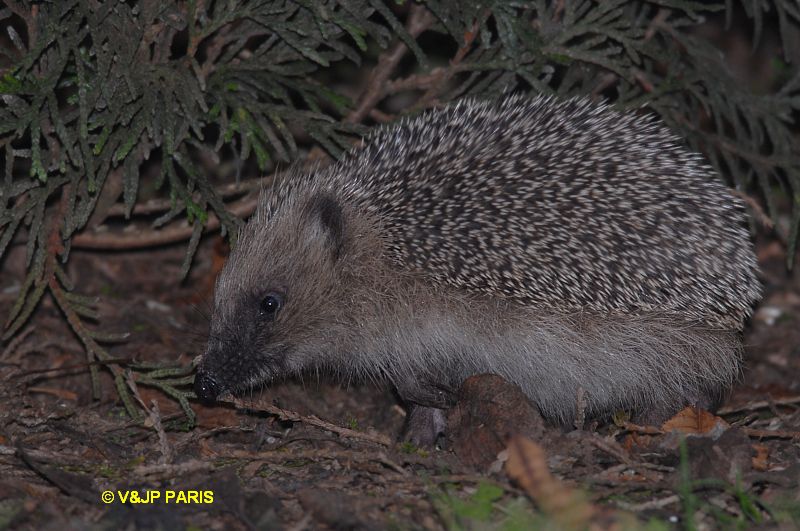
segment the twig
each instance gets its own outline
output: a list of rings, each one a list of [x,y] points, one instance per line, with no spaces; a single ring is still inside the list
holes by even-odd
[[[579,385],[576,396],[576,414],[573,426],[578,430],[582,430],[585,422],[587,402],[585,389]]]
[[[65,400],[77,401],[78,397],[77,393],[63,389],[56,389],[44,387],[36,386],[30,386],[26,388],[26,392],[33,394],[37,393],[50,395],[56,397],[60,399]]]
[[[748,437],[755,438],[769,438],[792,439],[800,439],[800,431],[758,429],[743,427],[739,427]],[[658,428],[647,426],[641,426],[633,424],[629,422],[623,422],[623,428],[629,431],[651,435],[661,435],[667,432]]]
[[[365,90],[360,99],[359,105],[344,120],[350,123],[360,123],[380,101],[385,95],[385,86],[397,66],[403,58],[408,50],[407,45],[399,39],[390,49],[379,55],[377,66],[371,72]],[[412,4],[406,26],[407,31],[412,37],[416,37],[432,25],[435,20],[434,16],[422,5]]]
[[[429,477],[425,477],[415,476],[414,478],[422,481],[425,483],[433,482],[438,484],[447,483],[475,483],[477,484],[484,483],[496,486],[511,494],[522,495],[523,491],[515,487],[507,482],[499,481],[483,475],[451,474],[453,475],[445,475]]]
[[[717,415],[726,415],[739,412],[752,411],[768,408],[772,405],[789,405],[800,404],[800,396],[794,396],[790,397],[752,402],[739,406],[734,407],[728,406],[720,408],[717,412]]]
[[[7,359],[17,348],[25,339],[28,336],[36,329],[32,326],[28,326],[28,327],[14,337],[3,350],[0,354],[0,360]]]
[[[222,198],[228,198],[236,195],[261,189],[269,186],[274,176],[268,176],[245,180],[238,183],[231,183],[215,188],[216,194]],[[162,213],[172,209],[172,200],[168,198],[159,198],[157,199],[152,199],[136,204],[131,211],[132,215],[149,215]],[[109,217],[120,217],[125,215],[126,208],[124,204],[118,203],[109,208],[107,215]]]
[[[623,421],[621,427],[628,431],[650,435],[660,435],[664,433],[661,429],[651,426],[641,426],[627,421]]]
[[[313,521],[312,515],[310,514],[305,514],[303,518],[298,522],[288,529],[288,531],[304,531],[310,527]]]
[[[665,498],[650,500],[649,501],[637,504],[633,504],[619,500],[615,502],[618,507],[627,511],[636,512],[640,512],[653,509],[658,509],[681,502],[680,501],[680,495],[673,495]]]
[[[167,464],[173,462],[173,453],[174,453],[161,421],[161,415],[157,400],[153,399],[151,400],[152,408],[148,410],[149,419],[151,422],[158,436],[161,455],[159,458],[159,464]]]
[[[555,8],[553,12],[552,21],[556,23],[560,22],[566,4],[566,0],[558,0]]]
[[[201,472],[208,472],[214,470],[215,466],[212,462],[197,459],[177,464],[142,465],[134,468],[132,472],[136,475],[142,477],[148,477],[151,479],[158,479],[160,478],[173,480],[175,477],[190,473]]]
[[[312,449],[299,449],[288,453],[274,449],[263,451],[232,450],[226,453],[217,453],[218,458],[226,459],[230,458],[247,460],[253,462],[261,462],[273,464],[288,461],[306,461],[335,460],[349,463],[348,468],[353,463],[363,464],[372,463],[377,463],[403,476],[404,480],[413,483],[421,478],[411,473],[399,464],[393,461],[383,452],[371,452],[362,450],[319,448]],[[428,484],[436,479],[425,477],[424,481]],[[476,476],[472,481],[477,483],[482,481]],[[458,477],[447,482],[459,482]],[[463,481],[470,481],[468,478]]]
[[[645,73],[639,69],[634,68],[631,71],[633,79],[639,83],[642,89],[646,93],[650,93],[654,92],[655,88],[653,84],[647,77]]]
[[[741,427],[740,429],[747,435],[752,438],[757,438],[761,439],[766,438],[795,439],[800,440],[800,431],[774,430],[760,429]]]
[[[188,239],[192,234],[194,227],[184,219],[164,228],[138,231],[134,232],[94,232],[84,231],[72,237],[72,247],[90,249],[121,250],[138,249],[174,243]],[[254,212],[258,203],[258,196],[256,195],[229,207],[228,211],[236,217],[245,218]],[[219,218],[212,212],[203,228],[205,233],[217,230],[220,225]]]
[[[615,441],[607,441],[598,437],[594,437],[588,440],[593,446],[617,459],[620,463],[621,470],[637,470],[640,476],[647,481],[652,482],[657,481],[651,475],[643,472],[642,470],[650,470],[669,473],[675,470],[672,467],[636,461]],[[605,471],[610,473],[610,469]]]
[[[381,452],[376,456],[375,460],[404,476],[408,476],[409,474],[406,470],[386,456],[386,453]]]
[[[379,123],[389,123],[395,120],[396,118],[395,116],[381,111],[378,109],[374,108],[370,111],[369,115],[372,119]]]
[[[656,32],[659,28],[663,27],[670,14],[671,10],[664,8],[660,8],[655,17],[651,21],[645,33],[644,38],[645,43],[649,41],[654,37]]]
[[[608,72],[601,76],[597,84],[593,90],[592,90],[590,98],[594,101],[598,99],[603,91],[613,85],[617,82],[618,78],[617,74],[612,72]]]
[[[760,224],[768,230],[772,230],[774,227],[774,223],[764,211],[763,209],[756,199],[745,193],[734,189],[730,189],[730,192],[744,201],[751,209],[755,217]]]
[[[440,92],[442,87],[458,70],[464,58],[471,49],[474,41],[478,33],[478,20],[473,23],[471,30],[464,35],[464,42],[450,62],[450,68],[441,69],[438,73],[439,77],[413,106],[414,110],[428,108],[434,101]],[[487,9],[483,15],[483,19],[488,15],[489,11]]]
[[[454,74],[465,69],[464,65],[459,64],[455,64],[448,67],[439,67],[432,69],[428,74],[414,74],[407,77],[388,81],[384,88],[384,96],[408,90],[419,90],[424,89],[429,90],[440,82],[441,79],[450,77]]]
[[[252,402],[234,398],[231,403],[240,409],[249,409],[266,412],[277,416],[283,420],[297,422],[301,422],[318,427],[337,434],[344,437],[359,439],[379,444],[388,447],[392,446],[392,442],[390,438],[382,434],[375,434],[358,431],[342,427],[323,420],[315,416],[305,416],[293,411],[284,409],[270,404],[266,404],[259,402]]]
[[[615,442],[608,442],[596,437],[592,437],[588,440],[592,445],[604,452],[616,458],[619,462],[629,466],[634,464],[631,458],[624,449]]]
[[[116,203],[118,199],[123,192],[123,177],[122,166],[109,170],[104,184],[101,189],[93,211],[85,226],[92,229],[102,225],[108,217],[110,210]]]

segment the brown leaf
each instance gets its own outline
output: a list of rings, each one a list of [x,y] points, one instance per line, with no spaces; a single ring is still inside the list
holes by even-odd
[[[635,449],[641,449],[650,447],[653,444],[655,437],[651,435],[637,433],[635,432],[630,432],[624,439],[622,445],[629,452]]]
[[[580,493],[568,487],[550,473],[544,451],[539,445],[524,436],[512,436],[508,446],[508,459],[505,466],[506,474],[524,489],[531,499],[535,501],[543,511],[556,520],[562,529],[586,529],[594,517],[597,509],[581,497]]]
[[[769,449],[766,445],[762,444],[753,444],[752,447],[755,451],[756,455],[752,457],[752,465],[753,469],[760,471],[768,471],[768,465]]]
[[[676,431],[681,433],[699,435],[719,434],[727,430],[730,426],[725,420],[712,414],[705,410],[690,406],[685,408],[668,420],[661,426],[661,430],[665,432],[672,432]]]

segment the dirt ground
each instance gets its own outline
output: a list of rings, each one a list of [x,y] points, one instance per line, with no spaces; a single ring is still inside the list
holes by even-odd
[[[395,442],[406,414],[391,390],[362,385],[340,386],[319,381],[288,382],[252,396],[250,405],[207,407],[192,402],[198,425],[190,428],[176,401],[145,385],[138,385],[138,399],[151,412],[143,422],[133,422],[123,408],[108,370],[100,366],[100,398],[94,401],[85,353],[52,301],[47,298],[21,335],[0,347],[0,529],[635,529],[799,528],[800,516],[800,281],[785,270],[782,247],[764,240],[758,246],[767,293],[747,333],[746,369],[717,416],[701,411],[684,411],[665,426],[636,426],[621,416],[606,424],[586,422],[581,430],[568,431],[543,425],[537,413],[513,386],[491,376],[469,382],[449,419],[450,440],[431,452]],[[204,239],[189,280],[174,288],[184,251],[177,245],[150,252],[105,254],[73,251],[68,272],[81,290],[101,296],[98,308],[103,331],[131,331],[129,341],[108,347],[121,367],[132,361],[186,364],[203,349],[214,276],[223,260],[224,247],[214,235]],[[0,315],[6,315],[23,276],[24,247],[14,248],[0,268]]]

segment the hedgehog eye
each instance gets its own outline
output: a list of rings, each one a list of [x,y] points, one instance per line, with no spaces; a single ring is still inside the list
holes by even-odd
[[[266,318],[273,319],[282,306],[283,304],[283,297],[277,293],[268,293],[261,301],[259,305],[259,316]]]

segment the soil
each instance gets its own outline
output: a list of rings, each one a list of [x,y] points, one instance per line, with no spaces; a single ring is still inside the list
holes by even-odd
[[[741,379],[717,414],[686,409],[664,426],[637,426],[621,415],[605,424],[587,420],[580,429],[568,430],[545,425],[517,389],[496,377],[480,377],[465,387],[449,419],[450,438],[432,451],[396,443],[406,412],[390,388],[353,384],[345,387],[315,378],[283,383],[245,397],[246,403],[207,407],[191,401],[197,424],[191,427],[178,402],[152,386],[136,385],[136,409],[149,412],[142,421],[130,419],[106,366],[97,366],[101,393],[94,397],[84,348],[51,299],[46,297],[24,330],[0,350],[0,529],[529,529],[625,529],[648,525],[654,528],[795,528],[800,525],[800,284],[797,273],[786,273],[784,249],[773,241],[761,241],[758,247],[767,292],[746,334],[746,365]],[[73,251],[67,271],[82,292],[99,295],[97,329],[132,333],[126,342],[106,346],[116,365],[125,369],[131,381],[141,381],[141,371],[130,369],[145,362],[186,366],[203,350],[214,277],[225,256],[224,244],[214,234],[203,240],[188,280],[177,283],[184,248],[172,246],[146,252],[105,253]],[[7,315],[24,274],[24,246],[14,247],[0,268],[0,315]]]

